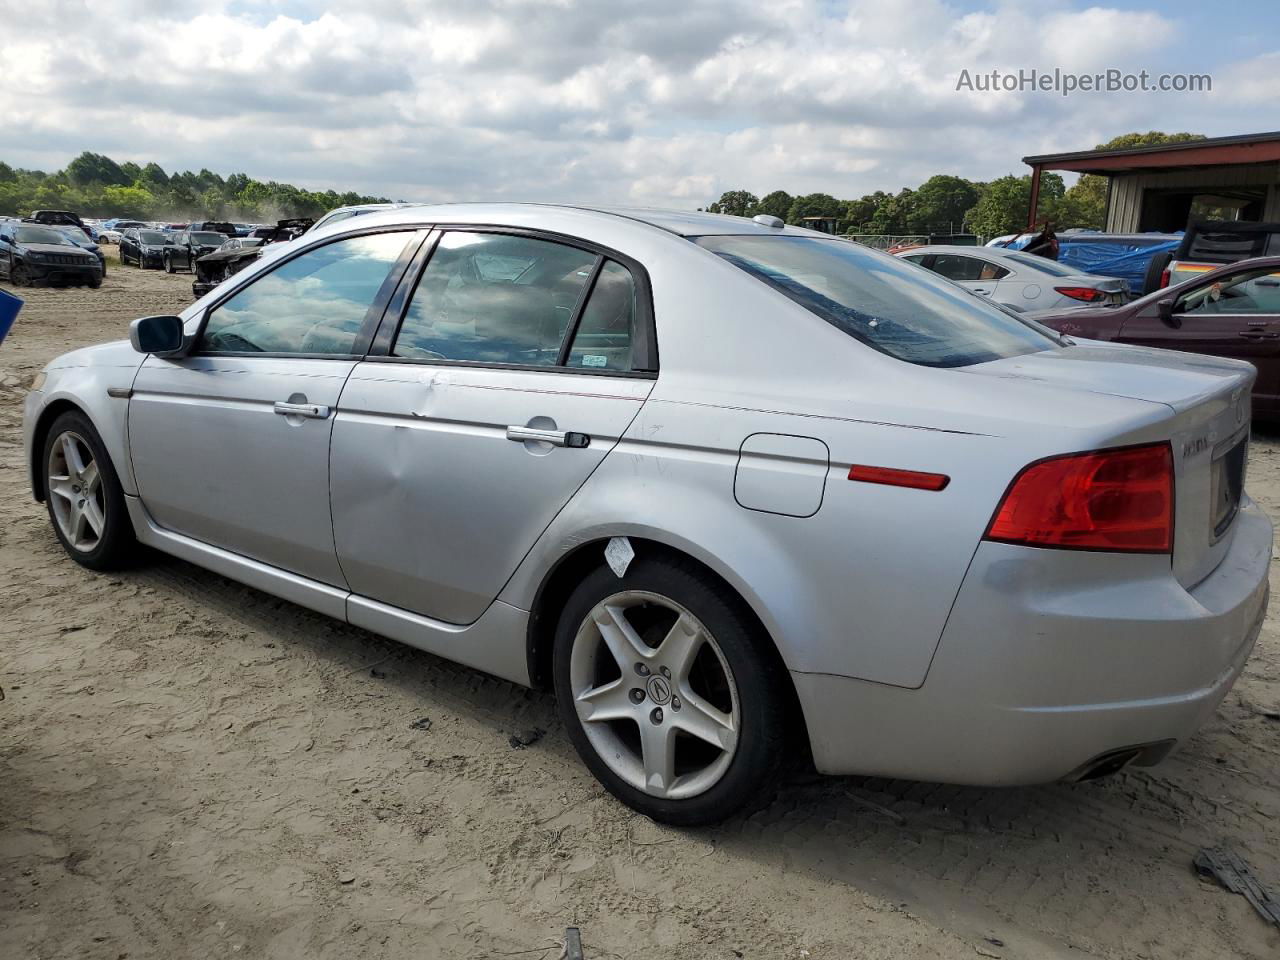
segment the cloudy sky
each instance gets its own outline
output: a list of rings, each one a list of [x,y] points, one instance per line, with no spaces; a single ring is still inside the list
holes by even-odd
[[[910,186],[939,171],[981,179],[1024,170],[1020,157],[1060,149],[1081,149],[1133,129],[1189,130],[1218,135],[1280,129],[1280,8],[1271,0],[1243,3],[1115,2],[931,0],[443,0],[202,0],[194,5],[133,0],[0,0],[0,158],[16,166],[55,169],[84,149],[176,169],[208,169],[415,200],[504,198],[702,206],[727,189],[822,191],[845,197]],[[961,72],[1056,68],[1083,73],[1108,69],[1213,75],[1212,93],[1076,94],[956,91]]]

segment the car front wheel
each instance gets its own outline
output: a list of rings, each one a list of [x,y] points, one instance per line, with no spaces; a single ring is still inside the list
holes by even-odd
[[[767,640],[736,598],[697,565],[678,560],[637,557],[620,579],[606,566],[585,578],[568,600],[558,626],[554,652],[554,683],[561,716],[582,759],[609,791],[642,814],[672,825],[691,826],[718,822],[748,804],[767,802],[784,754],[788,730],[783,673]]]
[[[135,536],[126,510],[120,482],[99,435],[87,417],[78,411],[67,411],[55,420],[45,440],[43,455],[46,503],[55,533],[65,549],[78,563],[95,570],[111,570],[126,566],[136,550]]]

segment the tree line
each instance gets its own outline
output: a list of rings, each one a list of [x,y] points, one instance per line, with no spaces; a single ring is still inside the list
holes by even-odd
[[[25,216],[38,209],[70,210],[86,217],[123,217],[146,220],[185,219],[225,219],[263,223],[290,217],[317,217],[335,207],[362,203],[387,202],[385,198],[361,195],[355,192],[311,191],[290,184],[256,180],[241,172],[224,177],[207,170],[168,173],[154,161],[143,166],[133,162],[118,163],[107,156],[85,151],[69,163],[65,169],[53,173],[14,168],[0,160],[0,215]]]
[[[851,200],[841,200],[825,192],[794,196],[780,189],[759,197],[745,190],[730,190],[705,208],[710,212],[741,216],[772,215],[794,225],[802,225],[807,217],[817,217],[836,221],[837,232],[848,234],[892,235],[929,235],[970,233],[989,238],[1026,229],[1031,191],[1031,175],[1007,175],[984,183],[942,173],[931,177],[917,188],[904,188],[895,194],[879,191]],[[1084,175],[1069,189],[1059,174],[1046,172],[1041,175],[1037,223],[1051,222],[1056,229],[1078,228],[1101,229],[1105,227],[1107,179],[1098,175]],[[1204,139],[1202,134],[1149,132],[1125,134],[1099,145],[1095,149],[1119,149]]]

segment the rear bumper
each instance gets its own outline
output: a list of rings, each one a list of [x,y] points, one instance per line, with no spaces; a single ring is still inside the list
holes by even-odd
[[[1211,575],[1188,591],[1173,578],[1167,557],[1151,557],[1147,576],[1134,579],[1134,557],[1052,551],[992,543],[981,544],[963,584],[925,683],[915,691],[827,675],[793,674],[819,770],[993,786],[1039,783],[1080,775],[1100,756],[1131,747],[1145,747],[1135,762],[1154,763],[1192,735],[1214,711],[1243,669],[1265,617],[1272,543],[1272,522],[1251,502],[1240,510],[1227,556]]]

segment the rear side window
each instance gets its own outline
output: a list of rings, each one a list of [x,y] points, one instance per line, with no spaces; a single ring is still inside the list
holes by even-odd
[[[561,364],[567,336],[572,338],[566,363],[569,367],[630,371],[632,330],[635,316],[635,284],[627,268],[576,247],[529,236],[448,231],[441,237],[414,292],[391,355],[415,359],[548,367]],[[574,330],[569,327],[576,316],[578,321]]]
[[[850,241],[799,236],[713,236],[698,238],[694,241],[867,345],[898,359],[926,366],[951,367],[973,364],[1053,348],[1057,340],[951,282]]]
[[[617,370],[632,370],[633,331],[636,315],[636,286],[630,270],[613,261],[606,261],[601,268],[580,319],[570,347],[567,366]]]
[[[997,280],[1010,273],[1007,269],[977,258],[960,255],[940,254],[935,256],[932,268],[936,273],[955,281],[968,281]]]
[[[198,348],[203,353],[261,352],[350,356],[368,311],[412,234],[395,232],[345,238],[303,253],[250,283],[210,311]]]

